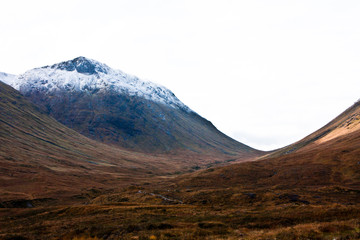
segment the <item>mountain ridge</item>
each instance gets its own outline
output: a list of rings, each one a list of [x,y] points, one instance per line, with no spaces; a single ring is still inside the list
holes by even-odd
[[[35,90],[53,92],[51,91],[63,90],[81,92],[87,92],[107,90],[115,91],[121,93],[123,92],[131,96],[139,96],[152,101],[162,103],[172,107],[179,108],[187,111],[191,111],[188,107],[179,100],[170,90],[163,86],[147,81],[141,81],[138,77],[125,73],[120,70],[113,69],[106,65],[95,60],[83,57],[77,57],[77,58],[48,66],[33,69],[17,76],[11,81],[5,82],[18,90],[24,93]]]
[[[111,68],[94,60],[83,57],[79,57],[72,60],[30,70],[8,82],[12,86],[19,91],[29,100],[60,122],[82,134],[95,140],[124,147],[134,151],[147,152],[166,152],[187,150],[199,153],[211,152],[245,158],[263,153],[238,142],[222,133],[209,121],[197,114],[184,104],[168,89],[160,85],[149,82],[145,82],[136,77]]]

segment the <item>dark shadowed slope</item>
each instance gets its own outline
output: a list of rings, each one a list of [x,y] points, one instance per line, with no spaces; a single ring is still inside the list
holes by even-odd
[[[202,153],[225,154],[244,159],[263,154],[232,139],[217,130],[211,123],[194,112],[185,105],[169,90],[162,86],[149,82],[145,82],[133,76],[124,73],[119,70],[112,69],[106,65],[90,59],[80,57],[75,59],[50,66],[31,70],[17,77],[11,84],[30,100],[60,122],[86,136],[102,142],[141,152],[154,153],[168,153],[189,151],[195,153]]]

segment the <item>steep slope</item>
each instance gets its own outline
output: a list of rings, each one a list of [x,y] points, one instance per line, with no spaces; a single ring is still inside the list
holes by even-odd
[[[358,101],[326,125],[318,130],[297,142],[285,147],[270,153],[267,157],[279,156],[295,152],[305,147],[312,147],[316,144],[324,143],[340,136],[344,136],[350,133],[355,132],[360,129],[360,101]]]
[[[194,112],[185,105],[169,90],[153,83],[142,81],[136,77],[124,73],[119,70],[112,69],[106,65],[90,59],[80,57],[66,62],[31,70],[9,82],[13,87],[17,89],[30,100],[60,122],[86,136],[105,143],[116,145],[140,152],[156,153],[167,152],[186,152],[228,154],[242,158],[248,158],[262,154],[261,153],[228,137],[216,129],[211,123]]]

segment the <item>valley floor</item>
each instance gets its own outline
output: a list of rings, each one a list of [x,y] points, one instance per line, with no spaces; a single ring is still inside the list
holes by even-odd
[[[83,199],[72,204],[51,206],[51,202],[43,202],[31,208],[0,208],[0,239],[153,239],[305,239],[360,239],[360,204],[356,202],[360,195],[359,191],[339,188],[335,191],[331,189],[332,194],[327,194],[326,188],[316,196],[311,190],[301,189],[293,190],[298,193],[302,191],[299,196],[291,192],[275,191],[261,191],[249,193],[239,189],[231,189],[222,190],[223,199],[210,199],[214,195],[219,196],[219,192],[213,192],[209,190],[205,193],[188,189],[171,191],[162,187],[155,189],[150,187],[133,186],[112,192],[103,193],[93,190],[83,195]],[[200,202],[191,202],[193,194],[208,196]],[[184,203],[179,202],[178,196],[183,196]]]

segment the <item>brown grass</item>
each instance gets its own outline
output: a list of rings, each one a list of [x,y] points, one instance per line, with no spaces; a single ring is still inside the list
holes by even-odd
[[[335,239],[358,239],[360,235],[360,210],[359,205],[348,206],[340,205],[304,206],[296,205],[260,208],[256,206],[247,205],[243,206],[231,206],[223,207],[191,205],[164,205],[142,204],[130,202],[123,205],[87,205],[67,207],[59,207],[35,209],[15,209],[0,221],[2,228],[0,232],[0,239],[9,239],[16,236],[31,239],[149,239],[154,236],[158,239]]]

